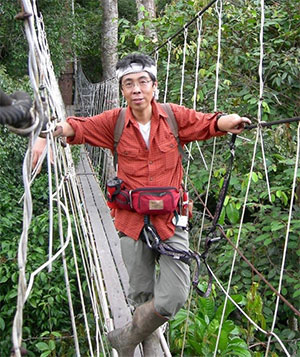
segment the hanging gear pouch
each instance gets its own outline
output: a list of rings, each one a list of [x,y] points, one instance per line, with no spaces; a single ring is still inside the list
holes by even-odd
[[[174,212],[177,208],[180,197],[180,191],[174,187],[147,187],[143,188],[140,188],[130,191],[131,205],[134,210],[138,213],[145,215],[155,215],[166,214]]]
[[[119,208],[132,211],[130,204],[130,197],[129,190],[126,189],[124,184],[122,180],[117,177],[114,178],[109,180],[108,180],[106,185],[107,191],[107,203],[108,207],[112,209],[115,208]]]

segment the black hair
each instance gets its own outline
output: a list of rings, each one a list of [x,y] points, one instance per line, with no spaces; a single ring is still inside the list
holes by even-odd
[[[124,69],[128,67],[133,63],[137,63],[141,64],[143,68],[147,66],[152,67],[150,66],[155,66],[155,62],[154,59],[147,55],[140,53],[134,53],[128,55],[121,59],[117,62],[116,67],[117,70],[121,68]],[[151,73],[148,72],[150,77],[153,82],[153,84],[156,80],[155,76]],[[119,83],[121,86],[121,82],[122,78],[121,77]]]
[[[143,68],[147,66],[155,66],[155,62],[150,56],[140,53],[134,53],[126,56],[118,61],[116,67],[117,71],[120,68],[125,68],[129,67],[132,63],[138,63],[142,65],[144,67]]]

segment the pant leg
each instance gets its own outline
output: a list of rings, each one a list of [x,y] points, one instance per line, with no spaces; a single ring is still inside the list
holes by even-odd
[[[170,257],[162,254],[159,259],[159,264],[160,268],[154,291],[154,304],[156,311],[162,315],[169,318],[173,317],[185,303],[188,297],[190,286],[190,270],[188,265],[178,260],[175,260]],[[189,250],[188,232],[184,231],[180,228],[176,228],[174,236],[168,239],[166,243],[175,248],[187,251]]]
[[[133,306],[137,306],[151,299],[154,295],[155,273],[155,255],[151,249],[146,244],[140,240],[137,241],[127,236],[124,236],[120,238],[122,257],[129,276],[129,284],[128,299]]]

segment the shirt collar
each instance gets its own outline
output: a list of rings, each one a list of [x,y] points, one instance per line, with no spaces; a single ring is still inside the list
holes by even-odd
[[[151,103],[152,105],[152,119],[158,119],[162,116],[165,120],[167,117],[167,115],[160,105],[157,103],[155,99],[153,99]],[[131,122],[132,124],[136,123],[135,117],[134,119],[130,106],[129,108],[128,106],[126,111],[125,118],[125,126],[128,126]]]

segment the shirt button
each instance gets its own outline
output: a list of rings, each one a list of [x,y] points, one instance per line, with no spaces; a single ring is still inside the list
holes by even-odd
[[[151,176],[149,180],[152,181],[153,181],[153,178]]]
[[[149,161],[149,164],[152,164],[153,162],[154,161]]]

